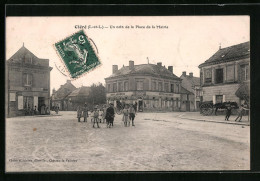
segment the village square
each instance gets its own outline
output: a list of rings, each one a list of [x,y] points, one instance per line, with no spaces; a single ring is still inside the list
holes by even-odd
[[[70,79],[64,82],[59,89],[50,91],[50,73],[53,68],[49,66],[49,60],[39,58],[23,45],[7,62],[7,77],[8,81],[6,105],[6,167],[8,171],[126,171],[183,170],[249,170],[250,151],[249,86],[250,79],[249,75],[250,55],[249,41],[225,48],[219,47],[218,51],[207,60],[198,65],[201,77],[195,77],[191,71],[188,75],[185,70],[180,77],[175,75],[173,66],[164,67],[163,62],[142,64],[136,64],[134,60],[129,60],[129,65],[118,68],[118,65],[111,65],[111,75],[104,78],[106,84],[96,83],[90,86],[75,87]]]

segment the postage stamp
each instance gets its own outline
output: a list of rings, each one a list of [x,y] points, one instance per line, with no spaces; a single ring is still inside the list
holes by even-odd
[[[101,65],[101,61],[100,61],[87,36],[82,29],[72,35],[54,44],[55,47],[58,54],[65,65],[69,74],[72,79],[75,79],[92,70],[98,66]]]

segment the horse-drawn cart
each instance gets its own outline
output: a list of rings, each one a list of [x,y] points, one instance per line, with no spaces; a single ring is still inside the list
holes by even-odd
[[[205,101],[207,102],[202,102],[200,105],[200,110],[201,114],[205,116],[212,115],[214,110],[215,114],[216,115],[217,115],[217,111],[220,109],[222,110],[227,108],[228,105],[231,106],[232,109],[237,109],[239,108],[237,103],[235,102],[226,102],[213,104],[213,101]]]

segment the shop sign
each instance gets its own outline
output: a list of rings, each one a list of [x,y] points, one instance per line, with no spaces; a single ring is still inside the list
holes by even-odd
[[[107,93],[107,97],[121,96],[130,96],[134,93],[130,92],[118,92],[116,93]]]

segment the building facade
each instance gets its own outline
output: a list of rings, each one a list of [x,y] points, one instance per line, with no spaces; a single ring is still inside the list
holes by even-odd
[[[6,98],[6,112],[8,117],[18,116],[25,115],[26,111],[32,109],[36,108],[40,111],[41,106],[50,107],[50,72],[53,68],[49,66],[49,59],[41,59],[37,57],[31,52],[26,48],[23,45],[11,58],[7,60],[6,65],[6,90],[7,95]]]
[[[236,92],[243,83],[249,85],[250,81],[250,43],[248,42],[243,43],[225,48],[221,48],[211,57],[203,63],[199,65],[200,71],[201,84],[203,89],[203,101],[213,101],[213,103],[225,102],[229,101],[233,102],[237,102],[238,104],[242,104],[244,100],[235,95]]]
[[[187,75],[185,70],[180,77],[182,80],[182,87],[189,91],[193,93],[193,99],[190,99],[190,111],[199,111],[199,106],[202,100],[202,89],[200,85],[200,78],[198,77],[194,77],[192,72]]]
[[[181,92],[180,90],[181,96],[181,102],[180,111],[189,112],[189,111],[193,111],[194,105],[194,97],[195,97],[193,92],[191,92],[181,86]]]
[[[88,98],[90,94],[91,88],[86,86],[82,86],[78,88],[69,94],[67,98],[68,100],[68,102],[67,106],[68,106],[67,110],[74,111],[76,111],[78,106],[83,106],[86,102],[88,105],[89,106]]]
[[[71,82],[71,80],[67,80],[67,82],[65,84],[61,85],[59,89],[56,91],[54,88],[51,98],[51,105],[53,109],[55,107],[53,106],[59,107],[59,110],[64,111],[70,110],[70,106],[71,108],[68,98],[69,94],[71,94],[76,88]]]
[[[113,65],[112,70],[113,70],[113,74],[105,79],[106,85],[106,95],[107,103],[112,103],[116,106],[117,102],[133,103],[133,104],[137,103],[137,110],[139,111],[162,110],[179,111],[181,103],[180,101],[181,97],[180,91],[181,79],[173,74],[173,67],[169,65],[168,69],[164,67],[160,61],[157,65],[153,64],[147,64],[135,65],[133,61],[129,61],[129,66],[124,66],[118,70],[118,65]]]

